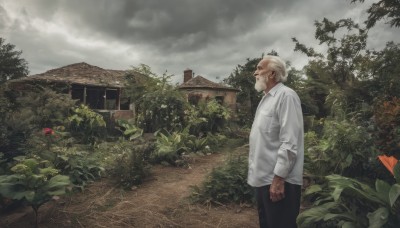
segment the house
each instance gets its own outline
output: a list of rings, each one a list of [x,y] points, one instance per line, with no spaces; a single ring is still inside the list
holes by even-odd
[[[134,110],[130,110],[130,102],[128,99],[121,96],[123,88],[126,86],[126,81],[125,76],[129,72],[120,70],[111,70],[105,69],[82,62],[81,62],[54,69],[38,74],[26,77],[21,79],[13,80],[14,87],[20,87],[30,83],[38,83],[49,84],[64,88],[63,91],[70,94],[71,98],[77,100],[95,110],[101,113],[108,113],[114,119],[126,119],[133,118],[134,114]]]
[[[193,78],[193,71],[190,69],[185,69],[184,72],[184,79],[183,84],[177,87],[185,93],[189,102],[196,105],[199,101],[204,100],[216,99],[219,103],[230,108],[232,111],[236,112],[236,93],[240,91],[240,90],[217,83],[211,81],[199,75]]]

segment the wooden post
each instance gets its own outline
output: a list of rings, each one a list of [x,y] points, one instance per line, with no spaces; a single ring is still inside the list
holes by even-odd
[[[116,102],[116,110],[120,110],[120,100],[121,88],[119,88],[117,89]]]
[[[87,89],[85,85],[84,87],[83,101],[83,102],[84,105],[88,105],[86,103]]]

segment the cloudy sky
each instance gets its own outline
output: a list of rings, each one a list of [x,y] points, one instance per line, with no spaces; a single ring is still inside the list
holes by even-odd
[[[155,73],[161,74],[167,70],[169,74],[175,75],[173,81],[178,82],[182,81],[183,69],[192,68],[196,75],[201,75],[211,80],[219,81],[228,76],[238,64],[244,64],[247,58],[255,58],[274,49],[279,55],[299,69],[308,61],[303,54],[293,52],[294,44],[290,38],[295,37],[301,42],[321,50],[314,38],[314,21],[326,17],[331,20],[351,18],[360,23],[367,19],[366,8],[375,0],[368,0],[363,4],[350,4],[350,0],[0,0],[0,36],[23,52],[22,57],[28,61],[31,75],[78,62],[84,62],[107,69],[125,70],[143,63],[149,65]],[[369,47],[380,49],[390,40],[400,43],[400,29],[387,26],[381,23],[369,32]]]

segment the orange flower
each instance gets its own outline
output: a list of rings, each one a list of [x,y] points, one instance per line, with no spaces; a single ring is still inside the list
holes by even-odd
[[[393,175],[394,175],[394,171],[393,171],[396,164],[397,164],[398,160],[393,156],[380,155],[379,157],[378,155],[378,158],[382,163],[392,174]]]

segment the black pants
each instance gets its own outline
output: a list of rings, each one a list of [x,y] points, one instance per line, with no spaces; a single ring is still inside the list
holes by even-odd
[[[255,188],[256,197],[258,209],[260,228],[297,228],[296,219],[299,213],[300,205],[301,190],[301,186],[285,182],[285,197],[281,200],[277,202],[272,202],[270,198],[270,192],[269,194],[270,185]]]

